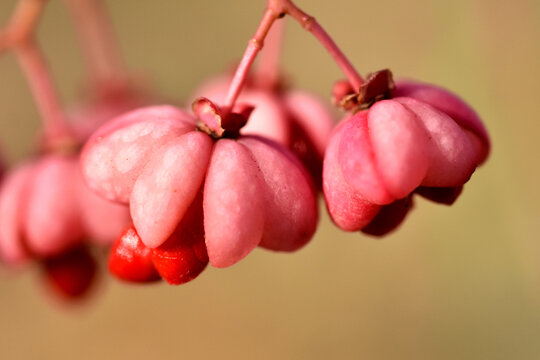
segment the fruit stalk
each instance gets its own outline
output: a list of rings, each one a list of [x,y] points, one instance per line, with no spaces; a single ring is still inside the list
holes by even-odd
[[[330,36],[318,22],[315,18],[309,15],[296,6],[291,0],[270,0],[271,2],[282,3],[284,13],[288,14],[301,24],[303,28],[312,33],[315,37],[325,48],[345,75],[348,80],[355,90],[359,90],[364,81],[352,64],[347,58]]]
[[[258,87],[268,89],[274,89],[280,85],[281,80],[280,62],[282,50],[285,22],[281,21],[274,23],[265,41],[264,49],[260,55],[253,79]]]
[[[262,50],[266,36],[276,20],[286,15],[290,15],[302,25],[307,30],[312,33],[315,37],[325,48],[343,72],[354,89],[358,91],[364,81],[344,54],[333,40],[314,18],[303,11],[299,8],[290,0],[268,0],[268,4],[264,15],[254,36],[249,42],[242,59],[236,71],[228,91],[223,110],[225,115],[231,112],[245,82],[248,73],[258,53]]]
[[[120,86],[124,85],[128,78],[125,68],[124,63],[117,44],[112,27],[101,0],[64,0],[69,10],[80,43],[90,80],[91,84],[98,90],[107,90],[111,85],[116,86]]]
[[[34,31],[40,18],[47,0],[19,0],[8,24],[0,33],[0,53],[8,50],[12,48],[23,39],[28,38]]]
[[[46,62],[40,49],[35,40],[34,33],[47,0],[20,0],[9,22],[0,39],[0,50],[12,50],[15,54],[22,70],[27,80],[43,122],[45,139],[48,144],[57,140],[65,141],[71,137],[53,81]]]
[[[263,47],[265,39],[275,20],[279,18],[279,13],[276,13],[273,8],[268,7],[265,12],[263,17],[254,36],[250,40],[243,56],[232,80],[225,102],[223,113],[226,114],[232,110],[243,86],[250,68],[259,52]]]

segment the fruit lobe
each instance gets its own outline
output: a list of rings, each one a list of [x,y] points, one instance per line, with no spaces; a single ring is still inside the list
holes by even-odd
[[[264,195],[264,181],[253,157],[243,144],[227,139],[222,139],[217,142],[210,162],[204,187],[204,222],[206,241],[210,262],[215,267],[228,267],[242,259],[258,245],[263,235],[265,216]]]
[[[130,199],[131,216],[136,227],[146,246],[154,248],[158,246],[171,235],[195,198],[203,182],[212,151],[213,143],[209,136],[200,132],[189,132],[169,142],[156,151],[154,155],[141,172],[135,183]]]
[[[129,213],[127,207],[109,202],[92,193],[84,183],[81,175],[77,155],[48,154],[27,163],[9,172],[0,191],[0,255],[6,262],[15,263],[33,256],[38,258],[56,256],[76,246],[81,245],[87,237],[91,242],[102,245],[111,243],[122,229],[129,223]]]
[[[81,154],[81,161],[84,177],[89,187],[107,199],[127,204],[135,182],[143,167],[155,151],[169,141],[194,129],[195,119],[187,113],[170,106],[155,106],[132,111],[109,122],[97,130],[85,145]]]

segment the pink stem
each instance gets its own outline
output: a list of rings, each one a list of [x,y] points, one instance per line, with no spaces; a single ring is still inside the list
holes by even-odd
[[[359,90],[364,81],[351,63],[328,34],[318,23],[315,19],[304,12],[300,9],[290,0],[268,0],[268,5],[262,20],[254,36],[250,41],[242,59],[237,69],[230,86],[223,109],[225,115],[232,110],[246,79],[249,70],[255,58],[264,45],[264,41],[275,20],[287,14],[291,16],[299,22],[304,28],[312,33],[326,49],[343,72],[355,90]]]
[[[122,58],[115,39],[113,29],[105,10],[101,0],[65,0],[72,17],[73,22],[81,45],[90,79],[95,87],[99,90],[105,86],[105,91],[111,84],[114,86],[122,85],[128,78]]]
[[[266,38],[264,47],[259,58],[254,79],[257,85],[264,88],[274,88],[279,85],[281,78],[280,62],[282,50],[285,21],[280,21],[275,23],[274,23]]]
[[[0,34],[0,53],[1,53],[14,47],[18,43],[29,37],[37,26],[47,0],[19,0],[15,9],[10,19],[8,24]]]
[[[43,122],[46,143],[50,143],[59,138],[63,140],[71,138],[69,127],[66,121],[45,60],[39,48],[34,39],[34,32],[43,11],[46,0],[20,0],[5,30],[0,38],[0,50],[10,49],[14,51],[23,72],[26,77]]]
[[[14,50],[22,70],[26,77],[42,119],[46,141],[52,142],[56,139],[61,138],[65,139],[71,137],[68,125],[65,118],[48,68],[41,52],[39,48],[32,38],[15,46]]]
[[[337,45],[329,35],[316,20],[315,18],[307,14],[300,9],[289,0],[278,0],[277,3],[282,3],[284,11],[300,23],[307,31],[311,32],[326,49],[343,72],[354,89],[358,91],[364,81],[357,71]]]
[[[274,21],[279,17],[279,13],[276,13],[273,9],[268,8],[265,13],[253,38],[249,42],[242,59],[236,71],[230,86],[223,109],[223,113],[226,114],[232,110],[245,81],[250,68],[257,55],[264,45],[264,41]]]

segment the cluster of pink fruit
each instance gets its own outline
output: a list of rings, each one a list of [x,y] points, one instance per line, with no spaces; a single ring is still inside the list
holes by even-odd
[[[139,95],[122,75],[118,87],[120,70],[116,56],[111,58],[110,33],[86,41],[89,63],[94,65],[94,82],[110,91],[80,110],[77,121],[65,122],[31,32],[37,17],[24,17],[24,26],[18,26],[16,17],[2,38],[5,47],[14,49],[28,75],[45,122],[44,151],[36,159],[5,174],[0,193],[0,255],[5,262],[14,263],[32,257],[41,260],[56,284],[68,294],[81,295],[90,283],[95,266],[86,249],[88,244],[111,245],[108,270],[117,277],[131,282],[151,282],[163,279],[172,284],[182,284],[198,276],[209,263],[216,268],[229,267],[247,256],[256,246],[289,253],[303,247],[314,235],[318,220],[317,195],[322,189],[331,218],[340,229],[382,236],[396,228],[412,207],[414,193],[439,203],[452,204],[478,165],[484,162],[490,150],[488,134],[475,112],[456,96],[439,87],[415,82],[394,82],[389,69],[374,73],[363,79],[315,19],[307,15],[289,0],[269,0],[266,12],[234,75],[211,80],[194,92],[191,112],[172,106],[138,107],[152,101]],[[279,72],[277,51],[280,35],[273,27],[286,14],[297,20],[322,43],[348,78],[334,85],[334,103],[348,112],[344,120],[335,126],[332,112],[315,96],[285,87]],[[66,0],[76,13],[100,7],[96,0]],[[265,40],[269,42],[255,73],[248,73]],[[81,23],[81,40],[98,33]],[[24,0],[21,6],[40,7],[43,1]],[[89,26],[107,27],[103,20],[89,22]]]

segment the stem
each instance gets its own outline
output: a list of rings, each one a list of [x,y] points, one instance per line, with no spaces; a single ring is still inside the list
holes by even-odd
[[[37,25],[42,14],[45,4],[47,0],[19,0],[8,24],[0,34],[0,53],[1,53],[17,45],[16,44],[21,42],[30,37]]]
[[[311,32],[326,49],[333,58],[336,63],[341,69],[355,90],[359,90],[364,81],[357,71],[337,45],[329,35],[316,20],[315,18],[307,14],[300,9],[289,0],[279,0],[275,3],[282,3],[283,9],[284,11],[300,23],[307,31]]]
[[[34,38],[34,33],[44,8],[46,0],[20,0],[5,30],[0,38],[0,51],[11,49],[15,54],[22,70],[27,80],[43,122],[45,141],[50,144],[59,138],[63,141],[71,138],[69,127],[65,119],[48,67],[41,51]]]
[[[255,58],[264,45],[264,41],[269,31],[276,19],[280,18],[287,14],[291,16],[295,19],[307,30],[313,34],[326,49],[343,72],[354,89],[358,92],[364,81],[362,78],[347,58],[328,34],[313,17],[307,14],[300,9],[290,0],[268,0],[268,5],[264,15],[254,36],[249,42],[242,59],[237,69],[232,81],[222,110],[224,115],[228,114],[232,109],[246,80],[247,74]]]
[[[33,39],[29,39],[18,45],[14,50],[21,68],[27,80],[43,122],[45,139],[49,142],[53,142],[53,139],[71,137],[69,127],[66,121],[51,77],[45,60],[41,51]]]
[[[124,85],[128,78],[122,58],[114,35],[113,28],[105,11],[104,6],[101,0],[64,0],[71,14],[72,20],[78,36],[84,56],[87,70],[91,82],[99,91],[105,86],[105,91],[111,86]]]
[[[246,79],[247,74],[257,55],[264,45],[264,41],[274,21],[279,18],[279,13],[276,13],[272,8],[268,7],[254,36],[249,42],[242,59],[235,73],[228,92],[223,109],[223,114],[227,114],[232,110]]]
[[[270,89],[274,89],[279,85],[281,80],[280,61],[282,51],[283,39],[285,25],[284,21],[275,22],[265,41],[264,48],[259,58],[254,79],[256,83],[259,87]]]

